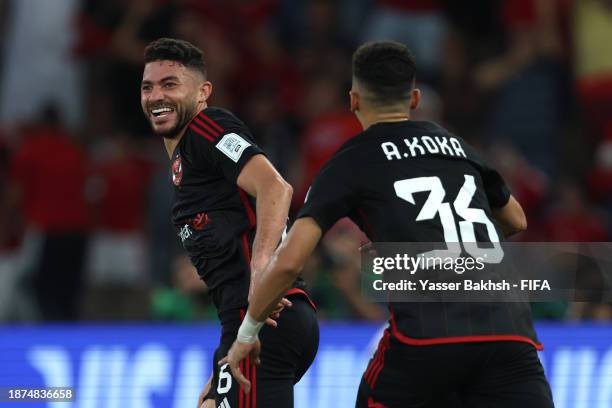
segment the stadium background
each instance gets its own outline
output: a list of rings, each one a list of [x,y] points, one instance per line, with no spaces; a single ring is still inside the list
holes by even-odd
[[[491,163],[503,174],[527,212],[530,229],[517,239],[525,241],[609,241],[612,187],[612,0],[252,0],[0,0],[0,323],[0,386],[46,384],[63,378],[86,394],[74,407],[154,407],[186,404],[208,373],[205,364],[217,339],[214,314],[203,286],[182,254],[168,220],[170,206],[167,159],[161,141],[151,135],[138,105],[143,49],[147,42],[164,35],[187,39],[204,48],[214,89],[212,104],[232,109],[251,129],[274,163],[295,189],[293,212],[298,208],[313,177],[338,146],[361,129],[347,108],[351,51],[364,40],[387,38],[405,42],[416,54],[424,99],[416,117],[440,122],[482,149]],[[338,406],[349,406],[371,342],[385,318],[385,308],[365,301],[360,294],[357,248],[365,240],[351,225],[342,223],[330,232],[304,272],[324,322],[320,355],[298,398],[298,406],[329,406],[324,395],[336,395]],[[547,349],[543,355],[558,407],[612,407],[612,305],[559,302],[533,305]],[[106,381],[116,373],[152,373],[130,397]],[[114,353],[115,366],[104,366],[106,353]],[[117,389],[112,398],[103,390]]]

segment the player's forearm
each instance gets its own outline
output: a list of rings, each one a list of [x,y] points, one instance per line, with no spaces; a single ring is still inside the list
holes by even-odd
[[[248,314],[254,319],[260,322],[265,320],[275,308],[276,306],[295,280],[299,274],[300,268],[283,261],[283,259],[278,257],[278,252],[272,258],[268,266],[263,273],[259,282],[249,303]]]
[[[492,210],[494,216],[504,233],[505,237],[508,237],[520,232],[525,231],[527,227],[527,220],[522,208],[516,199],[512,195],[508,202],[504,207]]]
[[[263,270],[280,241],[284,229],[286,225],[287,218],[292,195],[292,187],[280,177],[273,182],[263,191],[258,191],[256,196],[257,228],[252,251],[252,265],[258,270]]]

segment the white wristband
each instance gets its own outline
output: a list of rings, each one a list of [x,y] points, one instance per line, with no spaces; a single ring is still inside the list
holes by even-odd
[[[242,343],[253,344],[256,340],[259,332],[264,323],[265,322],[259,322],[254,319],[247,313],[238,331],[237,340]]]

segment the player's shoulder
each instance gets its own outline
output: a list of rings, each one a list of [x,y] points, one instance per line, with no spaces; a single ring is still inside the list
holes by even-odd
[[[218,124],[221,128],[229,130],[233,130],[241,128],[246,128],[246,126],[234,113],[229,110],[223,108],[211,106],[200,112],[199,116],[203,117],[208,118],[212,121]]]
[[[245,124],[230,111],[226,109],[215,107],[207,107],[196,115],[188,124],[188,139],[195,139],[199,141],[207,141],[216,144],[225,135],[231,133],[251,136]]]

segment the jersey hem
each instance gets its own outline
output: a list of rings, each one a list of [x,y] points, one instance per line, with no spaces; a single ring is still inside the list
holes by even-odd
[[[392,318],[391,323],[391,333],[397,340],[405,344],[416,346],[423,346],[449,344],[485,342],[510,341],[528,343],[540,351],[544,349],[544,345],[524,336],[516,335],[472,335],[434,338],[420,339],[407,336],[403,334],[398,330],[394,320]]]

